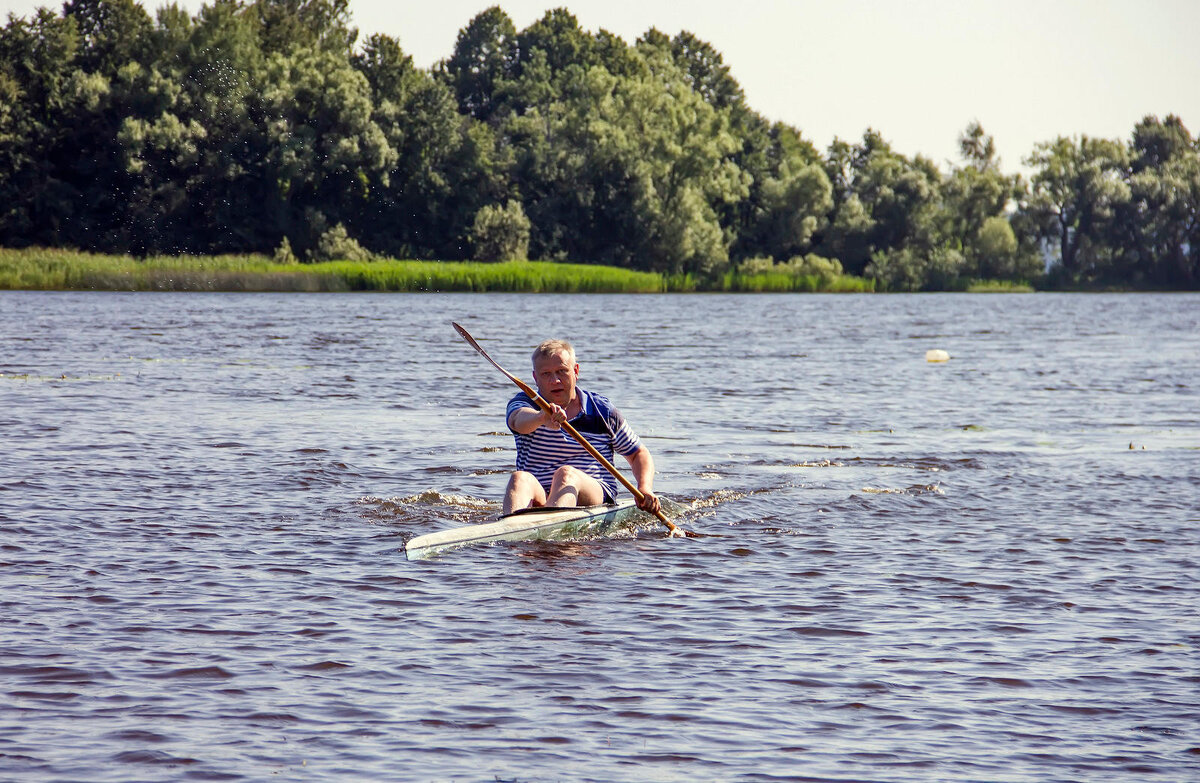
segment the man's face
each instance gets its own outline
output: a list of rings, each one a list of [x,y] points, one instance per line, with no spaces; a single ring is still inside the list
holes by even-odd
[[[565,408],[570,401],[574,399],[579,367],[578,363],[570,363],[567,355],[561,352],[550,356],[540,357],[534,362],[534,378],[539,394],[548,401]]]

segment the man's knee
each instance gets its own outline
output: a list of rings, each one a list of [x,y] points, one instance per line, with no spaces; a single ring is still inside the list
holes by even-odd
[[[509,483],[510,487],[515,487],[530,488],[538,483],[536,477],[529,472],[517,470],[519,471],[513,471],[510,475]]]
[[[561,505],[598,504],[604,501],[605,492],[602,484],[596,479],[580,469],[570,466],[562,466],[556,470],[549,500],[552,504]]]
[[[514,471],[510,476],[503,503],[503,514],[509,514],[516,510],[536,506],[545,505],[547,497],[545,491],[534,475],[525,471]]]
[[[554,482],[561,484],[570,484],[575,485],[579,483],[582,478],[588,478],[587,474],[575,467],[568,465],[563,465],[556,470],[554,476]]]

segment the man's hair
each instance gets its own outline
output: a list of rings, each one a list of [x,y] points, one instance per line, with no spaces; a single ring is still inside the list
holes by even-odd
[[[576,357],[574,349],[570,342],[560,339],[548,339],[539,344],[534,350],[531,359],[532,362],[536,364],[537,360],[542,357],[550,357],[565,353],[567,357],[567,363],[573,366],[576,362]]]

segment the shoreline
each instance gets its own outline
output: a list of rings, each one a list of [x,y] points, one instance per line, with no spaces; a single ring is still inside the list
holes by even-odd
[[[61,249],[0,247],[0,291],[211,292],[234,293],[636,293],[647,294],[670,293],[903,293],[879,289],[874,279],[842,274],[792,274],[776,272],[741,274],[730,271],[709,280],[689,274],[674,275],[593,264],[538,261],[477,262],[382,259],[311,263],[279,263],[262,254],[155,256],[139,259],[126,255],[111,255]],[[1106,285],[1040,288],[1028,283],[1005,280],[969,280],[963,288],[913,293],[1019,294],[1038,293],[1189,293],[1190,289]]]
[[[580,293],[650,293],[765,292],[860,293],[875,292],[875,281],[848,275],[738,275],[729,273],[708,282],[689,275],[672,275],[599,265],[535,261],[478,262],[380,259],[368,261],[333,261],[309,264],[279,263],[264,255],[181,256],[138,258],[42,248],[0,249],[0,290],[253,292],[302,293],[389,292],[430,293],[437,292]]]
[[[941,291],[898,292],[878,289],[874,279],[848,275],[792,275],[776,273],[741,275],[731,271],[711,280],[700,280],[690,274],[674,275],[593,264],[538,261],[479,262],[382,259],[312,263],[277,263],[267,255],[155,256],[143,259],[70,250],[38,248],[0,248],[0,291],[192,292],[197,293],[615,293],[646,294],[679,293],[803,293],[838,294],[939,293],[996,294],[1062,293],[1099,294],[1190,293],[1191,289],[1101,286],[1060,288],[1040,288],[1027,283],[1004,280],[971,280],[965,288]]]

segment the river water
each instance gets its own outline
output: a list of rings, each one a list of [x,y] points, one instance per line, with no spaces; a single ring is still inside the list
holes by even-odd
[[[0,305],[0,779],[25,781],[332,780],[498,781],[1182,781],[1200,776],[1200,295],[535,296],[517,295],[282,295],[5,292]],[[577,343],[583,387],[609,394],[652,450],[676,521],[706,537],[670,540],[652,519],[589,541],[492,545],[409,563],[402,548],[410,536],[491,517],[515,453],[502,419],[510,384],[454,334],[450,321],[461,321],[502,365],[525,376],[532,344],[554,334]],[[925,362],[928,349],[948,351],[947,363]]]

